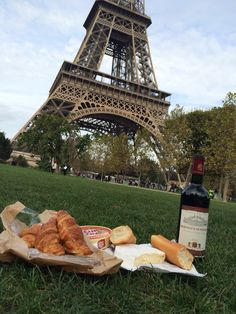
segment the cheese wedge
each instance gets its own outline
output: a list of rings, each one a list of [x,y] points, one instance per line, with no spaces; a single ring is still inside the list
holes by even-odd
[[[136,257],[134,261],[134,266],[146,265],[155,264],[159,264],[164,262],[165,258],[165,254],[161,253],[149,253],[143,254],[139,256]]]
[[[163,263],[165,259],[165,253],[159,250],[154,248],[149,244],[142,244],[138,245],[134,244],[126,244],[122,245],[116,245],[114,255],[119,258],[123,260],[121,267],[128,270],[133,271],[137,269],[141,266],[152,267],[153,265]]]

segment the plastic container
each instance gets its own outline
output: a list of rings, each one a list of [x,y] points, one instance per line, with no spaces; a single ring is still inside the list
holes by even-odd
[[[83,232],[89,239],[94,246],[99,249],[105,249],[109,247],[110,245],[110,235],[112,231],[112,230],[106,227],[100,226],[95,226],[87,225],[85,226],[81,226]]]

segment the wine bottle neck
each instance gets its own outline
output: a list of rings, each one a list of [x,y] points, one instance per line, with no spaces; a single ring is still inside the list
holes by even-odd
[[[199,155],[199,156],[197,155],[193,157],[192,172],[191,184],[192,183],[197,184],[201,184],[203,183],[204,167],[204,157]]]
[[[202,184],[203,182],[203,175],[197,174],[192,174],[191,183],[198,184]]]

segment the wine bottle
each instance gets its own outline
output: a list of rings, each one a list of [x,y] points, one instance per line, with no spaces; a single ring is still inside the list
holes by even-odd
[[[204,166],[204,157],[200,156],[193,156],[192,172],[191,183],[182,191],[181,197],[179,219],[177,239],[177,242],[186,246],[191,253],[196,257],[204,257],[206,249],[206,243],[208,223],[208,214],[210,199],[209,195],[207,191],[203,186]]]

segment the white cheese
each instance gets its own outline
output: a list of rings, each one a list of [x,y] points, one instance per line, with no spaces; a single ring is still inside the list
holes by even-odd
[[[138,269],[139,267],[144,266],[150,266],[157,264],[163,263],[165,259],[165,253],[155,248],[143,244],[139,245],[133,244],[127,244],[123,245],[120,245],[116,246],[115,251],[115,256],[124,260],[121,266],[127,269],[132,270]]]
[[[134,263],[135,266],[147,265],[154,264],[159,264],[164,262],[165,258],[165,254],[153,253],[145,253],[147,254],[143,254],[135,258]]]

